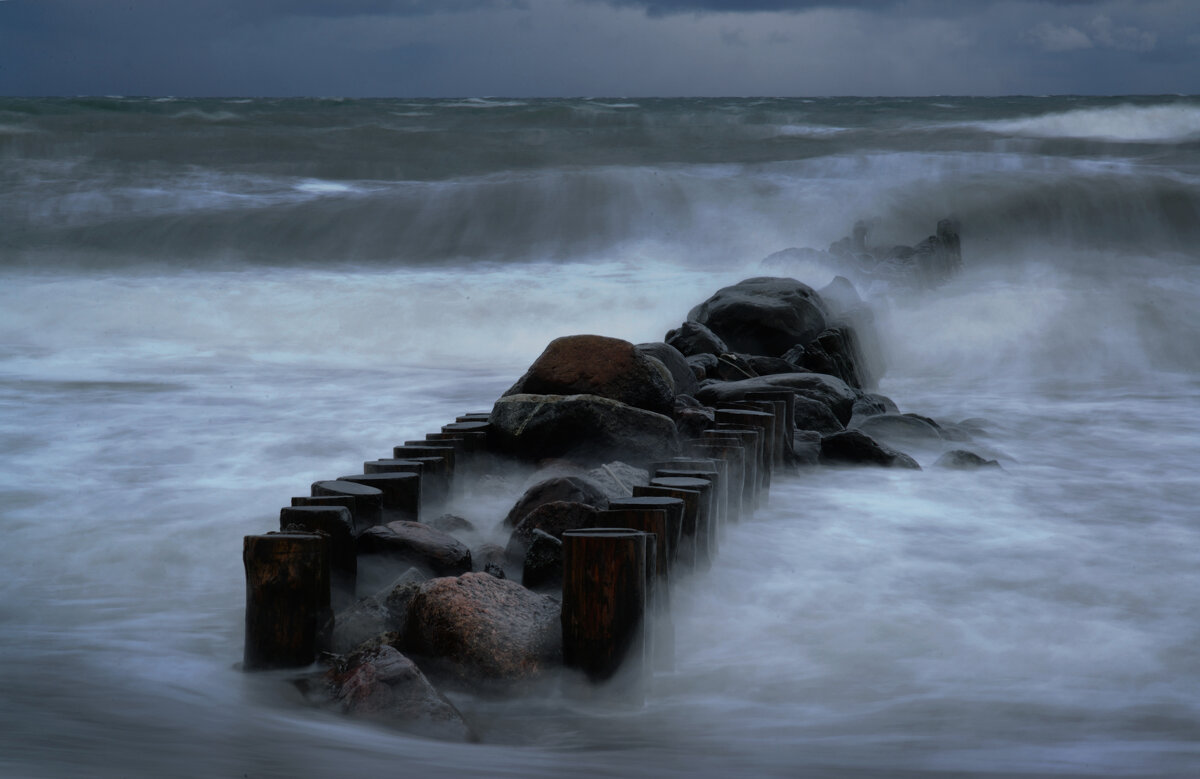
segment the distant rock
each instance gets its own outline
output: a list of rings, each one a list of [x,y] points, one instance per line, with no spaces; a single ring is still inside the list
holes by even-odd
[[[552,396],[594,396],[609,399],[625,405],[670,416],[675,390],[663,374],[662,362],[655,363],[631,343],[618,339],[595,335],[575,335],[554,339],[518,381],[505,393],[503,397],[529,395]],[[494,413],[490,421],[494,428],[496,421]]]
[[[908,455],[891,449],[877,442],[860,430],[848,430],[824,437],[821,442],[821,463],[825,465],[875,465],[889,467],[907,468],[920,470],[919,464]]]
[[[409,611],[405,642],[405,649],[429,665],[453,679],[470,686],[517,682],[530,679],[561,662],[561,605],[552,598],[535,593],[515,582],[482,573],[470,573],[454,578],[440,578],[426,582],[414,599]]]
[[[884,413],[868,417],[856,423],[854,427],[875,439],[894,446],[938,444],[944,439],[938,428],[925,419],[914,415]]]
[[[688,320],[706,326],[736,352],[775,357],[781,356],[797,343],[805,344],[817,337],[827,326],[822,304],[816,292],[806,285],[793,279],[770,277],[757,277],[723,288],[688,313]]]
[[[968,450],[957,449],[946,452],[934,463],[935,467],[965,470],[988,467],[1001,468],[999,461],[986,459]]]

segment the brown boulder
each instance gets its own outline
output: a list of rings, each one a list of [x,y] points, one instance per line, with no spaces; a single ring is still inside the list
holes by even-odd
[[[674,392],[661,364],[657,365],[630,342],[597,335],[577,335],[558,338],[551,342],[520,379],[503,395],[593,395],[610,399],[638,408],[666,415],[671,414]]]
[[[595,527],[599,516],[599,509],[586,504],[575,502],[556,501],[541,505],[530,512],[519,522],[510,537],[506,550],[506,557],[510,563],[519,563],[525,556],[534,538],[535,531],[541,531],[560,540],[563,533],[567,530]]]
[[[537,594],[510,580],[498,578],[485,573],[470,573],[454,578],[438,578],[424,583],[410,606],[405,637],[407,650],[428,660],[428,667],[437,668],[456,680],[470,684],[515,682],[532,678],[561,660],[560,604],[552,598]]]
[[[505,518],[503,523],[505,527],[516,527],[524,517],[539,506],[553,502],[563,502],[582,503],[602,510],[608,507],[609,498],[601,486],[587,478],[576,476],[558,476],[542,480],[530,487],[514,505]]]

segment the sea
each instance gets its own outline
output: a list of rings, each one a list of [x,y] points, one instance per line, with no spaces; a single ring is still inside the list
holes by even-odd
[[[0,98],[0,775],[7,777],[751,777],[1196,777],[1200,769],[1200,96],[1119,97],[343,100],[338,99]],[[480,738],[464,745],[431,741],[306,705],[286,672],[243,673],[243,536],[272,530],[289,498],[495,401],[554,337],[585,332],[655,342],[717,289],[749,277],[785,273],[816,288],[847,275],[873,311],[887,368],[878,387],[904,410],[948,422],[971,419],[974,449],[1002,467],[959,472],[933,466],[945,445],[911,449],[924,470],[813,468],[775,479],[766,509],[729,529],[712,570],[676,583],[676,670],[655,675],[641,708],[585,701],[546,687],[500,698],[450,694]],[[823,251],[863,221],[870,245],[915,245],[951,215],[961,224],[962,272],[933,289],[865,276]],[[453,508],[490,541],[517,494],[489,486],[464,491]],[[787,248],[801,249],[785,267],[763,260]]]

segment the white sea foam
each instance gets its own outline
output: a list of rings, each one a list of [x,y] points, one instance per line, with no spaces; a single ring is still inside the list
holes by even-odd
[[[1200,138],[1200,105],[1181,104],[1146,106],[1124,105],[1110,107],[1081,109],[1021,118],[973,123],[977,127],[996,133],[1046,138],[1069,138],[1137,142],[1173,143]]]

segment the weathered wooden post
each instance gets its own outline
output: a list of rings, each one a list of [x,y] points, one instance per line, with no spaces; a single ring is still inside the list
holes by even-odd
[[[456,423],[477,422],[489,422],[491,415],[491,411],[481,411],[479,412],[469,412],[456,417]]]
[[[742,447],[743,484],[742,489],[742,502],[739,518],[752,516],[757,505],[760,482],[758,471],[760,436],[757,428],[739,428],[733,425],[724,425],[702,431],[701,438],[712,445]]]
[[[783,402],[770,400],[751,400],[743,398],[742,400],[732,402],[724,405],[729,407],[760,411],[772,417],[773,423],[769,438],[770,439],[772,470],[781,468],[785,460],[784,455],[785,421],[786,406]]]
[[[659,533],[659,540],[666,562],[664,576],[669,576],[677,561],[686,507],[682,499],[666,496],[653,495],[625,498],[615,498],[609,501],[609,510],[621,511],[634,522],[639,524],[627,526],[640,529],[643,523],[656,521],[651,518],[642,519],[632,516],[640,512],[656,513],[662,511],[665,515],[664,533]]]
[[[700,494],[697,503],[696,520],[694,526],[689,527],[685,522],[682,547],[692,546],[693,551],[694,568],[704,570],[711,566],[713,553],[709,543],[713,513],[712,507],[714,491],[712,482],[706,479],[690,477],[652,477],[649,486],[655,486],[694,491]]]
[[[393,458],[420,462],[424,464],[422,475],[424,479],[423,490],[425,497],[425,507],[431,510],[443,504],[449,499],[452,489],[455,470],[454,449],[448,446],[427,442],[427,446],[417,446],[409,445],[393,447]]]
[[[786,389],[777,391],[756,391],[747,393],[744,397],[749,401],[771,401],[777,405],[782,402],[782,420],[777,429],[777,434],[782,436],[782,450],[785,463],[791,464],[793,455],[792,438],[796,429],[795,422],[795,406],[796,394]]]
[[[653,468],[652,484],[654,479],[672,477],[704,479],[710,483],[710,501],[709,516],[704,536],[700,541],[701,547],[706,549],[710,561],[715,560],[718,553],[720,528],[724,521],[724,513],[722,485],[719,472],[710,461],[704,461],[704,465],[698,464],[691,468],[685,467],[676,468],[661,466]],[[679,464],[687,466],[687,462]]]
[[[355,505],[351,510],[354,518],[356,534],[360,534],[369,527],[382,524],[382,491],[370,486],[336,480],[327,480],[313,483],[310,488],[312,497],[349,497]]]
[[[651,484],[649,485],[635,485],[631,488],[634,498],[654,497],[679,499],[683,504],[682,520],[678,542],[675,546],[676,553],[672,561],[672,570],[683,572],[694,570],[696,566],[696,545],[694,541],[700,508],[701,493],[694,489],[685,489]]]
[[[731,470],[729,464],[722,459],[709,457],[701,457],[694,454],[690,457],[678,457],[671,460],[652,463],[650,467],[651,473],[659,473],[663,476],[672,476],[703,475],[714,483],[712,535],[715,544],[718,537],[723,535],[725,524],[730,521],[732,511],[732,491],[730,487],[730,478]]]
[[[774,415],[750,409],[723,406],[716,409],[715,417],[719,427],[723,424],[735,425],[740,428],[754,428],[759,430],[762,441],[759,465],[760,488],[759,505],[763,506],[768,502],[774,456]]]
[[[652,565],[648,566],[647,598],[646,611],[648,615],[650,655],[653,659],[654,667],[661,670],[673,670],[675,649],[674,630],[670,608],[670,566],[667,539],[672,532],[668,517],[668,511],[664,508],[648,508],[644,504],[629,508],[612,508],[610,503],[610,509],[601,512],[597,522],[605,527],[628,528],[644,531],[655,539],[655,550],[652,560]]]
[[[642,696],[645,673],[645,630],[647,535],[639,530],[598,528],[566,531],[562,535],[564,563],[562,610],[563,656],[565,666],[582,671],[592,683],[615,680],[622,691]]]
[[[244,537],[243,554],[246,582],[245,638],[243,668],[253,670],[307,666],[314,662],[331,626],[329,563],[325,538],[316,533],[284,532]]]
[[[725,486],[728,493],[728,521],[735,522],[740,521],[744,499],[743,495],[746,478],[744,461],[745,451],[740,440],[732,437],[710,438],[689,439],[685,444],[685,449],[696,457],[710,459],[724,463],[728,477],[725,481]]]
[[[383,473],[341,475],[338,480],[360,484],[378,489],[382,494],[383,524],[394,521],[419,521],[421,500],[421,475],[417,473],[399,472],[387,472]]]
[[[349,509],[342,506],[294,506],[281,508],[279,522],[281,531],[292,529],[323,534],[326,540],[330,574],[331,598],[337,608],[350,605],[355,601],[357,572],[357,557],[353,518]]]

